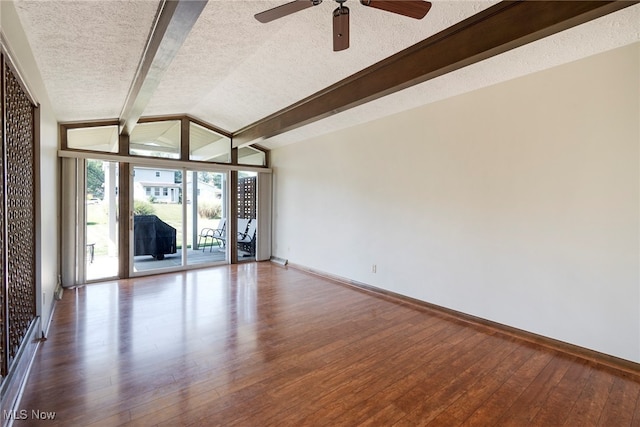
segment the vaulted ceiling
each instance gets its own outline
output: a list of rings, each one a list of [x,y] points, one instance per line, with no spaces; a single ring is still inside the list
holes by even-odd
[[[267,24],[260,24],[253,15],[287,1],[209,0],[159,78],[141,114],[147,116],[188,114],[226,131],[244,136],[240,140],[272,148],[371,120],[635,42],[640,40],[640,5],[636,4],[617,11],[609,10],[601,17],[589,15],[581,20],[582,24],[494,56],[490,51],[478,62],[442,70],[433,78],[411,81],[418,83],[400,91],[391,90],[358,102],[320,114],[306,112],[291,119],[294,123],[276,131],[259,126],[271,115],[289,110],[302,100],[314,102],[315,94],[472,16],[477,16],[497,4],[492,0],[468,1],[434,1],[429,14],[421,21],[362,6],[355,1],[347,3],[351,10],[351,47],[338,53],[332,50],[331,12],[337,5],[329,1]],[[47,1],[17,0],[16,7],[40,70],[57,118],[62,122],[121,118],[154,27],[161,2],[148,0],[84,1]],[[503,22],[502,25],[527,27],[528,22]]]

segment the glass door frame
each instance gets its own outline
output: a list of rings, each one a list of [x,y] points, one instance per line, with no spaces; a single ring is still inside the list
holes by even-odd
[[[188,264],[187,245],[189,234],[193,235],[192,230],[188,228],[189,216],[189,206],[193,208],[195,201],[191,199],[191,204],[187,203],[189,190],[187,174],[200,171],[216,173],[225,175],[224,188],[222,188],[223,208],[222,217],[229,218],[230,212],[230,177],[231,171],[223,168],[209,168],[204,165],[200,168],[198,164],[174,166],[165,163],[131,162],[128,182],[129,212],[129,231],[128,235],[129,253],[129,277],[138,277],[171,272],[183,271],[213,266],[231,264],[230,250],[228,245],[223,261],[216,261],[193,264]],[[135,271],[134,223],[134,185],[135,168],[181,171],[182,175],[182,182],[180,187],[182,194],[182,237],[181,242],[176,242],[182,247],[181,254],[181,261],[179,266],[164,267],[141,271]]]

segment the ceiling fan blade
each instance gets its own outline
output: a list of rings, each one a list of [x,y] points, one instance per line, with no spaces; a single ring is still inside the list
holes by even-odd
[[[319,1],[315,0],[296,0],[256,14],[254,16],[260,23],[267,23],[313,6],[320,4],[322,0]]]
[[[427,14],[431,7],[431,2],[420,0],[360,0],[361,4],[363,5],[390,12],[417,19],[422,19]]]
[[[339,51],[349,48],[349,8],[342,6],[334,10],[333,15],[333,51]]]

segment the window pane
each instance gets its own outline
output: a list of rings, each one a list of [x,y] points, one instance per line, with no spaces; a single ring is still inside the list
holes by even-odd
[[[118,256],[118,218],[117,214],[118,206],[117,193],[116,189],[118,184],[118,163],[89,159],[86,163],[85,224],[86,255],[85,262],[85,280],[93,280],[116,277],[118,273],[119,260]]]
[[[265,153],[261,151],[251,147],[242,147],[238,149],[238,164],[248,165],[265,166],[266,162],[266,158]]]
[[[190,160],[225,163],[230,163],[231,142],[230,138],[218,134],[208,129],[190,122],[190,139],[189,156]]]
[[[160,170],[160,177],[155,176],[157,170],[140,167],[135,167],[133,179],[134,188],[133,201],[134,224],[133,243],[133,262],[134,272],[138,272],[180,267],[182,263],[183,221],[182,194],[182,171],[173,169]],[[152,188],[153,197],[146,197],[147,188]],[[168,191],[166,196],[159,190],[166,187]]]
[[[166,121],[144,123],[140,123],[136,125],[130,137],[130,154],[157,157],[176,159],[180,159],[180,120]]]
[[[187,252],[187,261],[188,265],[211,263],[218,263],[226,261],[227,239],[227,232],[225,215],[226,209],[226,198],[225,194],[226,184],[226,174],[213,172],[189,171],[187,175],[187,188],[188,194],[187,199],[189,214],[188,222],[191,231],[187,245],[192,249]]]
[[[67,132],[67,144],[68,148],[105,152],[118,153],[118,126],[108,126],[68,129]]]

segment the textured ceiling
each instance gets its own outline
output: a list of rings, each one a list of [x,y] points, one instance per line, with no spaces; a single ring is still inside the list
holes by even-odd
[[[59,121],[76,121],[117,118],[120,114],[144,49],[158,6],[158,1],[16,1],[16,7],[30,44],[56,114]]]
[[[144,112],[144,116],[189,114],[230,132],[234,132],[292,104],[370,65],[426,38],[492,5],[495,1],[433,1],[433,8],[423,20],[415,20],[362,6],[350,0],[351,46],[347,51],[332,52],[331,12],[337,5],[328,0],[319,5],[267,24],[261,24],[253,18],[253,14],[287,2],[277,1],[210,0],[164,76]],[[119,118],[158,8],[158,1],[19,1],[16,6],[60,122]],[[387,115],[574,60],[640,40],[640,4],[596,20],[353,109],[261,142],[272,148]]]

